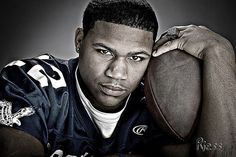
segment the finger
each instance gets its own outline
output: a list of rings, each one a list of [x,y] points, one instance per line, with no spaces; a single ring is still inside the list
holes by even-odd
[[[152,55],[154,56],[152,57],[157,57],[163,54],[172,50],[177,49],[183,50],[183,43],[184,43],[182,39],[174,39],[176,40],[169,41],[167,42],[163,45],[159,47],[158,48],[156,51],[154,51]]]
[[[171,40],[173,40],[174,37],[168,36],[164,36],[162,37],[157,41],[156,42],[153,47],[153,51],[157,50],[158,47]]]
[[[185,26],[175,26],[177,29],[181,31],[186,29],[189,28],[189,25]]]
[[[159,40],[157,40],[153,47],[153,51],[156,51],[158,48],[159,47],[169,41],[172,40],[182,37],[184,33],[185,34],[188,30],[189,32],[189,28],[195,28],[199,26],[193,25],[189,25],[187,26],[175,26],[170,28],[165,32],[162,34]],[[154,53],[155,55],[155,52]]]
[[[155,51],[158,47],[162,45],[168,41],[173,40],[178,38],[179,36],[180,31],[176,28],[174,27],[173,27],[169,29],[164,33],[162,34],[159,40],[155,43],[153,47],[153,51]]]
[[[196,25],[190,24],[191,25],[181,26],[175,26],[177,29],[181,31],[184,30],[191,28],[198,27]]]

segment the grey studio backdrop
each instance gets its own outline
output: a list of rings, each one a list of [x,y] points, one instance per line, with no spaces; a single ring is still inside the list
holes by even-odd
[[[81,26],[81,20],[83,12],[88,1],[86,0],[47,0],[2,0],[0,7],[0,19],[1,23],[0,28],[1,33],[0,38],[0,47],[1,51],[0,60],[0,68],[13,60],[37,56],[44,53],[50,53],[57,57],[66,59],[77,56],[74,47],[74,33],[77,26]],[[236,6],[234,0],[148,0],[153,6],[156,12],[159,22],[159,26],[158,37],[165,30],[170,27],[176,25],[187,25],[189,24],[204,25],[221,34],[229,39],[235,47],[236,45],[236,24],[235,20],[236,12]]]

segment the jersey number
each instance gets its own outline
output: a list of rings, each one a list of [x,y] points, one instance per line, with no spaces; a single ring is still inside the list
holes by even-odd
[[[51,83],[54,88],[66,87],[66,83],[64,78],[62,72],[54,66],[49,64],[49,65],[53,70],[54,72],[58,74],[59,78],[60,79],[55,79],[48,75],[45,70],[41,65],[36,65],[31,68],[27,73],[29,75],[36,80],[40,82],[41,87],[45,87],[48,86],[48,78],[51,82]],[[43,71],[44,73],[40,72]]]

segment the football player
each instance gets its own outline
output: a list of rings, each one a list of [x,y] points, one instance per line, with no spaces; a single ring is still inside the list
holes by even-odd
[[[180,143],[179,141],[170,137],[159,128],[150,115],[147,109],[143,89],[143,77],[151,56],[157,56],[170,50],[178,48],[202,59],[206,56],[210,61],[211,56],[218,56],[218,51],[214,54],[203,54],[201,50],[212,49],[217,50],[218,46],[223,47],[219,50],[233,56],[232,47],[227,40],[204,27],[192,26],[184,26],[178,27],[178,39],[156,46],[155,42],[158,25],[156,16],[149,3],[144,0],[92,0],[84,11],[83,22],[83,29],[77,28],[75,39],[75,44],[79,57],[68,60],[62,60],[46,54],[30,59],[18,60],[8,64],[1,72],[0,85],[0,156],[43,156],[60,157],[64,156],[71,157],[102,156],[133,156],[137,155],[149,156],[161,153],[160,148],[165,145]]]

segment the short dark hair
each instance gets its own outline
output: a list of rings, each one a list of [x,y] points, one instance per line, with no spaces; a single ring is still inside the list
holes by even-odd
[[[84,12],[83,20],[83,24],[84,36],[86,36],[89,30],[93,28],[96,21],[103,21],[126,25],[131,27],[138,28],[144,30],[149,31],[153,33],[153,39],[155,40],[158,28],[158,24],[157,19],[155,13],[149,3],[145,0],[94,0],[90,1],[87,7]]]

